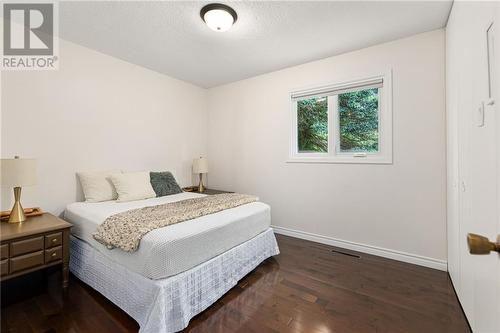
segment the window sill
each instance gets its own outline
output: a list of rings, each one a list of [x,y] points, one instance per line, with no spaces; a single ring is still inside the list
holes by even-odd
[[[290,157],[285,163],[294,163],[317,164],[393,164],[392,158],[380,156],[353,157],[353,156],[344,156],[340,157]]]

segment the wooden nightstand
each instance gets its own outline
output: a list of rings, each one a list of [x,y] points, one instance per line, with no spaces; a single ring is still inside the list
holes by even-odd
[[[226,193],[233,193],[235,192],[219,190],[211,189],[205,189],[205,191],[200,194],[212,195]],[[198,193],[200,192],[195,192]]]
[[[25,221],[21,223],[10,224],[6,222],[1,222],[0,238],[1,260],[0,262],[1,268],[0,280],[2,281],[51,266],[62,264],[63,288],[68,287],[69,269],[69,239],[71,224],[68,223],[49,213],[45,213],[40,216],[30,217]]]
[[[233,193],[235,192],[229,191],[218,190],[212,189],[208,189],[206,188],[204,192],[203,192],[200,194],[212,195],[226,193]],[[182,189],[186,192],[199,193],[197,190],[198,187],[186,187]]]

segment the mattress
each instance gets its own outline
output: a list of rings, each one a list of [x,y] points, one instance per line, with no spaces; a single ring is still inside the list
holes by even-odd
[[[203,196],[202,194],[185,192],[179,194],[156,198],[127,202],[110,201],[95,203],[80,202],[69,204],[64,212],[64,216],[67,221],[73,224],[72,235],[84,241],[112,260],[149,279],[160,279],[178,274],[209,260],[267,230],[270,226],[270,206],[261,202],[255,202],[176,224],[153,230],[144,236],[137,251],[132,253],[125,252],[117,248],[110,250],[93,238],[92,234],[101,223],[111,215],[132,209],[178,201]]]

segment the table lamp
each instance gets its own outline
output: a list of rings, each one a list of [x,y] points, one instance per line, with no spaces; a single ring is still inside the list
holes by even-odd
[[[36,160],[32,159],[22,159],[17,156],[13,159],[1,159],[0,168],[1,177],[0,182],[2,186],[9,186],[14,188],[14,193],[15,203],[10,213],[8,223],[17,223],[25,221],[26,217],[22,206],[20,202],[21,194],[21,186],[27,186],[36,185]]]
[[[199,181],[198,192],[204,192],[205,188],[202,179],[203,173],[208,173],[208,163],[207,159],[203,157],[199,157],[199,158],[193,160],[193,173],[198,174],[199,174]]]

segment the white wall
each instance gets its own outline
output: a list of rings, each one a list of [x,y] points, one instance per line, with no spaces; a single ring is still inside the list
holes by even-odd
[[[114,169],[133,170],[173,170],[182,186],[191,184],[191,164],[193,158],[206,153],[207,143],[206,90],[192,85],[68,42],[60,40],[60,67],[58,71],[2,72],[1,157],[10,157],[17,155],[38,159],[38,186],[23,188],[23,203],[25,207],[39,206],[48,211],[60,213],[66,204],[82,198],[75,172],[82,171]],[[2,189],[2,209],[9,209],[12,202],[12,189]]]
[[[210,187],[257,194],[265,202],[271,204],[273,224],[277,226],[386,249],[393,253],[401,252],[430,258],[440,268],[445,268],[446,250],[446,161],[445,138],[445,35],[442,29],[259,76],[209,90],[209,131]],[[289,149],[290,115],[289,92],[297,88],[336,81],[342,78],[357,77],[362,73],[383,70],[389,67],[393,69],[393,123],[394,163],[390,165],[324,164],[286,164]]]

